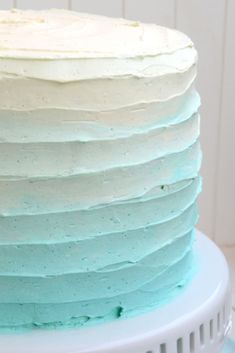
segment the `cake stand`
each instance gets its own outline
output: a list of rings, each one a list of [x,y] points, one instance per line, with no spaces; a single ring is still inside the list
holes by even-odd
[[[218,353],[222,351],[224,340],[230,330],[231,324],[229,274],[227,264],[224,257],[215,244],[202,234],[197,231],[197,239],[195,245],[199,260],[199,270],[191,283],[178,297],[168,304],[158,309],[134,318],[120,320],[90,328],[59,330],[37,330],[29,332],[13,334],[0,334],[0,353],[202,353]]]

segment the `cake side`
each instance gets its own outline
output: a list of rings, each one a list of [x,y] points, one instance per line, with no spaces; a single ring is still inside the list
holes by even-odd
[[[201,186],[199,175],[201,156],[199,141],[199,97],[194,88],[197,54],[192,42],[180,32],[153,25],[147,25],[121,19],[111,19],[66,11],[52,10],[44,12],[16,11],[0,13],[0,196],[0,328],[82,326],[137,314],[163,304],[178,294],[190,279],[194,270],[194,262],[192,250],[194,227],[198,217],[196,202]]]

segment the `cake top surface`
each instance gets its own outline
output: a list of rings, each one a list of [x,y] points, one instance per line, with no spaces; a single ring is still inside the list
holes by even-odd
[[[84,14],[71,11],[54,9],[43,11],[19,10],[13,9],[9,11],[0,11],[0,57],[19,58],[35,58],[44,59],[67,58],[108,58],[119,57],[123,58],[143,56],[151,56],[166,53],[170,53],[185,48],[193,46],[191,40],[181,32],[152,24],[144,24],[139,22],[116,18],[110,18],[101,16]]]

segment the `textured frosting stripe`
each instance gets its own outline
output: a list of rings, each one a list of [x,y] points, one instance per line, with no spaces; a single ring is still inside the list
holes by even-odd
[[[50,61],[46,60],[36,60],[32,61],[28,60],[4,59],[0,60],[0,77],[3,78],[12,75],[20,77],[34,78],[44,80],[51,80],[59,82],[69,82],[79,80],[122,76],[148,77],[179,72],[183,72],[189,69],[191,65],[197,61],[197,53],[195,49],[190,47],[177,51],[173,53],[155,56],[119,59],[115,58],[85,59],[57,60]]]
[[[29,215],[24,215],[0,217],[0,244],[36,244],[44,243],[48,244],[61,242],[85,240],[103,236],[107,237],[111,234],[115,235],[117,233],[124,232],[159,224],[170,221],[174,223],[174,219],[178,217],[195,203],[197,196],[201,189],[201,183],[199,179],[183,181],[176,184],[158,187],[141,197],[132,200],[90,209],[71,212]]]
[[[101,271],[124,268],[138,262],[143,258],[156,251],[176,237],[182,236],[191,231],[197,220],[197,213],[195,207],[191,208],[172,220],[167,222],[148,226],[141,228],[120,233],[112,233],[92,239],[91,238],[81,241],[70,241],[61,243],[41,244],[22,244],[0,245],[0,275],[16,275],[21,276],[25,275],[29,276],[34,275],[42,276],[53,275],[59,275],[62,273],[78,273],[94,271]],[[35,259],[43,259],[43,262],[39,261],[35,262]]]
[[[67,303],[50,304],[37,304],[33,303],[17,304],[13,303],[9,304],[0,304],[0,310],[2,314],[1,323],[2,327],[11,327],[24,326],[25,328],[40,327],[59,327],[63,325],[70,326],[80,326],[94,324],[132,315],[138,313],[155,308],[165,303],[180,293],[182,289],[192,276],[194,266],[193,255],[190,251],[185,253],[180,260],[159,275],[152,283],[152,289],[140,288],[133,292],[110,298],[83,301]],[[143,308],[143,303],[148,303],[148,307]],[[184,271],[187,267],[188,271]]]
[[[148,78],[138,78],[134,77],[126,78],[125,77],[76,81],[63,84],[53,81],[47,81],[14,77],[4,78],[4,85],[5,89],[0,91],[0,106],[6,110],[27,110],[51,108],[91,110],[111,110],[142,103],[161,102],[179,95],[190,87],[196,76],[196,67],[194,64],[190,69],[182,73],[176,73]]]
[[[107,203],[135,198],[144,194],[157,186],[168,184],[172,184],[185,179],[190,179],[196,177],[201,163],[201,156],[199,143],[197,142],[184,151],[166,156],[141,165],[111,169],[103,172],[96,173],[82,174],[72,177],[41,179],[0,179],[0,191],[1,195],[0,204],[0,215],[16,214],[32,214],[54,212],[88,208]]]
[[[45,109],[29,111],[2,110],[0,105],[0,143],[3,142],[23,143],[30,142],[34,143],[39,142],[53,142],[84,141],[100,140],[129,137],[134,134],[141,134],[149,131],[153,129],[171,126],[182,122],[186,120],[196,113],[200,104],[200,100],[196,91],[190,88],[183,94],[164,102],[141,103],[133,106],[109,111],[91,111],[64,109]]]
[[[67,176],[91,172],[97,172],[118,167],[123,167],[141,164],[174,153],[181,152],[194,143],[199,138],[199,118],[197,115],[180,124],[167,128],[154,129],[147,133],[134,135],[128,138],[101,141],[60,143],[42,143],[14,144],[4,143],[0,144],[0,178],[4,176],[15,177],[50,177]]]
[[[107,298],[133,291],[151,282],[170,266],[177,262],[184,252],[190,250],[192,243],[192,232],[173,240],[163,247],[135,263],[126,264],[126,267],[109,270],[97,271],[89,272],[75,273],[53,276],[54,275],[34,276],[36,275],[27,276],[1,275],[1,280],[2,286],[0,294],[0,301],[3,303],[43,303],[48,302],[52,303],[67,302],[71,302],[81,300],[88,300],[102,298]]]

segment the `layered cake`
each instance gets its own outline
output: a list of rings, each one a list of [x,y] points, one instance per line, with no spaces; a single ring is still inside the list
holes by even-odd
[[[194,87],[196,72],[197,53],[190,39],[180,32],[155,25],[60,10],[39,11],[0,11],[0,255],[0,328],[11,330],[39,327],[53,327],[85,326],[140,314],[167,303],[182,291],[192,277],[195,269],[195,262],[193,249],[194,227],[198,217],[196,202],[200,187],[199,171],[201,158],[199,142],[199,97]]]

